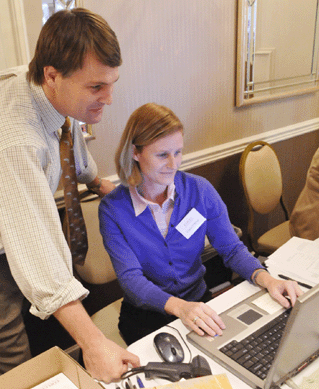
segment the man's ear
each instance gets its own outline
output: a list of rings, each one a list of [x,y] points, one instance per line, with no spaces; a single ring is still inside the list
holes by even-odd
[[[47,86],[51,88],[55,88],[57,78],[60,73],[52,66],[46,66],[43,68],[44,76],[44,81]]]

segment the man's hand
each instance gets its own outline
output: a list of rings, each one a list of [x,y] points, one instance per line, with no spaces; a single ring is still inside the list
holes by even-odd
[[[83,359],[86,367],[93,377],[107,383],[120,380],[121,375],[127,371],[129,364],[135,367],[139,367],[140,362],[138,357],[117,345],[112,341],[107,339],[101,331],[93,322],[87,313],[80,301],[76,300],[69,303],[61,307],[53,314],[56,318],[70,334],[82,350],[83,354]]]
[[[97,176],[94,180],[87,184],[88,189],[99,195],[100,198],[102,198],[107,194],[111,192],[117,186],[110,181],[105,179],[101,179]]]
[[[101,182],[101,187],[100,187],[98,195],[102,198],[103,197],[107,194],[111,192],[116,186],[111,181],[104,179],[102,179]]]
[[[101,333],[101,337],[94,346],[94,343],[87,349],[82,348],[83,354],[83,358],[85,366],[88,371],[92,376],[94,378],[104,382],[104,383],[108,383],[120,380],[121,375],[127,371],[129,366],[138,367],[140,366],[140,362],[137,356],[122,348],[115,343],[108,339]]]

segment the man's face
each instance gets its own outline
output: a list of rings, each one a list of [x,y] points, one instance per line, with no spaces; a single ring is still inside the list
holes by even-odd
[[[52,67],[48,67],[44,69],[45,75],[49,73],[49,78],[46,77],[46,81],[43,87],[45,92],[50,101],[57,111],[64,116],[70,116],[80,121],[92,124],[99,122],[101,120],[104,106],[112,104],[112,95],[114,84],[119,79],[119,74],[118,67],[112,68],[102,64],[93,54],[88,54],[85,59],[82,69],[75,71],[70,77],[64,77]]]

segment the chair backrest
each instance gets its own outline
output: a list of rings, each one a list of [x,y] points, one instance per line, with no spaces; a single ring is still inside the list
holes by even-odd
[[[111,282],[117,278],[115,273],[109,256],[104,247],[102,237],[99,230],[98,208],[101,199],[97,198],[92,201],[84,201],[81,203],[83,215],[86,224],[89,244],[89,247],[84,266],[76,265],[76,271],[83,280],[91,284],[103,284]]]
[[[280,164],[275,151],[268,143],[261,141],[251,143],[247,146],[242,155],[240,161],[240,174],[247,201],[250,207],[256,212],[263,214],[268,214],[277,206],[281,199],[282,193],[282,177]]]
[[[268,214],[275,209],[278,204],[280,204],[287,221],[289,218],[288,213],[283,201],[282,194],[283,188],[282,181],[282,177],[280,165],[278,158],[273,148],[267,143],[263,141],[257,141],[248,145],[241,156],[239,169],[240,171],[240,176],[249,210],[248,227],[248,239],[250,248],[258,253],[259,247],[255,239],[255,229],[254,225],[255,213],[264,215]]]

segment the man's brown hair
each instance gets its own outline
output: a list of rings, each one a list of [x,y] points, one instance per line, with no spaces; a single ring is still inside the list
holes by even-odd
[[[101,16],[82,8],[77,8],[70,10],[65,10],[57,12],[50,17],[41,30],[37,43],[35,54],[29,65],[28,80],[33,82],[37,85],[42,85],[44,81],[43,67],[48,66],[52,66],[61,73],[63,77],[68,77],[75,71],[82,68],[85,58],[88,53],[94,54],[99,61],[105,65],[113,68],[120,66],[122,62],[119,44],[115,34],[108,24]]]

